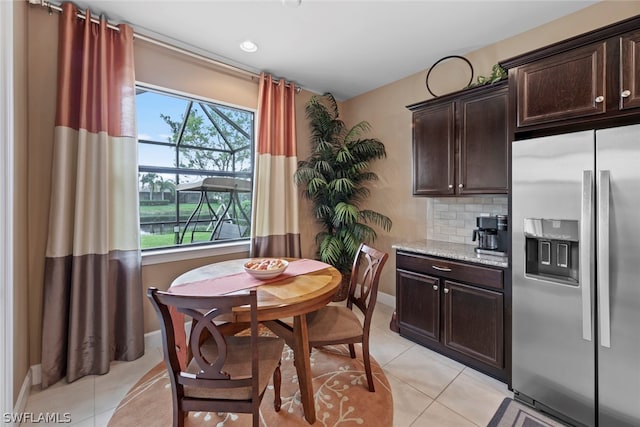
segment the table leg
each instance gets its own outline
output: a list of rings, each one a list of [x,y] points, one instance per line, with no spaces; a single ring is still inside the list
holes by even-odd
[[[294,316],[293,336],[294,340],[294,353],[295,365],[298,377],[299,386],[301,395],[301,400],[306,420],[311,424],[315,423],[316,419],[314,396],[310,364],[310,353],[306,315]]]
[[[315,423],[316,419],[314,395],[310,364],[310,354],[306,316],[305,314],[298,316],[294,316],[294,321],[293,328],[288,324],[279,320],[263,322],[263,323],[277,335],[284,339],[294,352],[294,358],[305,419],[311,424]]]

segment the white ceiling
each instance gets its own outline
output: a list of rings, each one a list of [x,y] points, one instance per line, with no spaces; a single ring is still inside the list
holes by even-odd
[[[154,0],[87,0],[74,2],[81,7],[89,7],[93,14],[104,13],[112,21],[130,23],[136,32],[195,51],[254,72],[266,71],[277,77],[283,77],[317,93],[331,92],[340,100],[345,100],[428,68],[440,58],[451,54],[461,55],[528,30],[593,4],[598,0],[445,1],[423,0],[404,1],[398,0],[304,0],[296,7],[297,0],[210,0],[206,1]],[[240,51],[239,43],[249,38],[259,46],[259,51],[251,54]]]

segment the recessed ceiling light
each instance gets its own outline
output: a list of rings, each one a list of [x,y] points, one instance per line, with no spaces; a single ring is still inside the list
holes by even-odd
[[[243,51],[251,53],[255,52],[258,50],[258,46],[253,42],[249,40],[246,40],[241,43],[240,42],[240,47]]]
[[[290,7],[296,7],[300,6],[301,2],[301,0],[282,0],[283,5]]]

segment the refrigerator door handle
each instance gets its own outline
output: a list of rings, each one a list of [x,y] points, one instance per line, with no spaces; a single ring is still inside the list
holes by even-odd
[[[593,204],[593,182],[591,170],[584,170],[582,180],[582,208],[580,226],[580,239],[579,254],[580,274],[579,279],[581,283],[582,296],[582,328],[583,340],[592,341],[591,275],[592,232]]]
[[[610,317],[609,250],[610,189],[610,171],[606,170],[599,171],[598,194],[598,251],[597,255],[598,287],[600,329],[599,333],[601,346],[609,348],[611,346]]]

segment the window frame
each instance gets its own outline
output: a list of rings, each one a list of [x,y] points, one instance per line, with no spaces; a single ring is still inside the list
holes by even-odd
[[[142,265],[146,265],[197,258],[249,252],[251,235],[249,236],[231,240],[205,241],[167,246],[141,249]],[[251,164],[251,172],[237,173],[222,171],[213,171],[199,175],[214,177],[218,176],[227,177],[239,177],[243,176],[250,179],[252,184],[251,196],[253,202],[253,193],[255,189],[255,170],[257,147],[258,116],[257,109],[214,99],[204,96],[156,85],[136,80],[135,84],[136,90],[140,89],[158,94],[183,98],[187,101],[200,102],[245,111],[253,115],[252,140],[249,145]],[[139,157],[138,159],[138,173],[181,174],[178,167],[165,167],[161,166],[154,168],[146,165],[141,168]],[[175,144],[144,140],[145,144],[170,146],[175,148]],[[253,209],[248,213],[250,222],[253,223]],[[140,216],[138,220],[139,230],[141,226]],[[136,144],[140,144],[140,139],[136,138]]]

